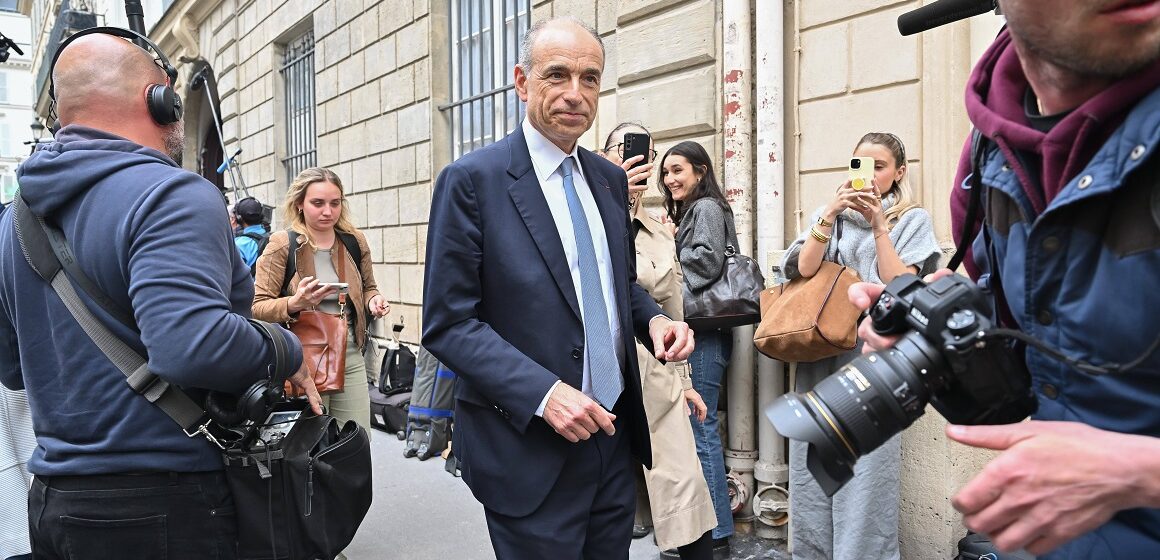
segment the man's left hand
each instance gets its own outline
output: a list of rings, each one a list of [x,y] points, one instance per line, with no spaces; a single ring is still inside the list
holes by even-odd
[[[1160,463],[1160,442],[1154,438],[1106,431],[1075,422],[1031,421],[1017,424],[990,426],[948,426],[947,434],[951,439],[970,446],[1003,451],[954,497],[953,506],[963,514],[964,525],[974,531],[987,534],[1001,551],[1013,551],[1022,548],[1035,555],[1041,555],[1105,523],[1118,511],[1138,507],[1156,507],[1160,489],[1157,467]]]
[[[653,345],[655,356],[658,360],[671,361],[679,361],[684,360],[690,355],[694,348],[694,333],[684,321],[673,321],[660,315],[649,322],[649,332]]]

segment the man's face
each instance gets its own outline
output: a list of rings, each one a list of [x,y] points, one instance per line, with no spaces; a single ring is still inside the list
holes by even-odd
[[[1119,78],[1139,70],[1160,57],[1160,0],[1001,0],[1000,4],[1013,37],[1031,54],[1049,63],[1082,75]]]
[[[527,103],[527,118],[536,129],[563,151],[570,152],[578,138],[592,126],[597,109],[601,75],[604,63],[602,50],[598,42],[584,28],[564,22],[551,24],[541,30],[532,49],[531,71],[527,74],[521,66],[515,68],[515,87],[520,99]]]

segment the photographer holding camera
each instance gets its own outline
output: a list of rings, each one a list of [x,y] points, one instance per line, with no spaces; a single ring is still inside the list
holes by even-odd
[[[989,535],[1000,550],[1025,549],[1044,558],[1154,558],[1160,556],[1160,352],[1156,352],[1160,319],[1160,117],[1160,1],[999,0],[1008,25],[982,58],[968,83],[967,113],[982,138],[975,150],[969,141],[963,155],[952,199],[955,233],[971,226],[972,254],[966,269],[992,295],[1004,327],[1018,328],[1028,346],[1013,354],[1025,360],[1038,410],[1030,422],[983,426],[948,425],[947,434],[953,441],[1001,452],[952,499],[968,528]],[[981,179],[981,220],[966,225],[973,172]],[[860,284],[851,289],[851,300],[866,309],[878,298],[883,286]],[[858,332],[872,347],[888,348],[895,340],[876,333],[867,319]],[[965,373],[985,377],[986,372],[976,369]]]
[[[35,476],[28,498],[32,552],[37,559],[89,558],[235,558],[238,529],[234,501],[224,476],[221,450],[196,432],[188,434],[153,401],[161,384],[154,382],[136,392],[106,353],[113,337],[148,358],[148,372],[194,396],[208,390],[234,395],[270,383],[280,387],[285,371],[272,371],[280,334],[291,372],[301,364],[301,349],[294,335],[275,327],[268,338],[248,321],[254,286],[229,233],[219,191],[208,181],[179,167],[184,140],[180,101],[171,86],[178,73],[151,43],[157,57],[127,40],[136,34],[116,28],[94,28],[75,34],[59,47],[50,92],[62,126],[54,141],[28,158],[19,169],[20,200],[4,210],[0,223],[0,381],[11,389],[26,389],[38,444],[27,466]],[[58,228],[76,259],[65,259],[51,286],[42,279],[24,240],[39,229]],[[61,295],[74,284],[77,299],[93,316],[73,315]],[[290,377],[293,383],[313,392],[313,384],[303,371]],[[80,324],[89,317],[109,331],[104,338]],[[26,204],[34,219],[14,224]],[[317,413],[318,395],[310,395]]]

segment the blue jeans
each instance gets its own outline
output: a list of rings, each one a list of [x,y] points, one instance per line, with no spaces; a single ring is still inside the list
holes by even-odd
[[[695,333],[695,349],[688,359],[692,369],[692,387],[700,394],[708,409],[705,421],[700,423],[695,416],[690,416],[697,452],[713,503],[718,522],[712,533],[715,539],[728,537],[734,533],[733,519],[727,487],[722,443],[720,437],[717,409],[725,372],[731,355],[733,343],[731,329]]]

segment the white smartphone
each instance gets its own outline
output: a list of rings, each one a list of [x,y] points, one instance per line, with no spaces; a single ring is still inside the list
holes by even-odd
[[[345,293],[349,292],[349,283],[319,283],[319,287],[332,287],[336,288],[338,292]]]

